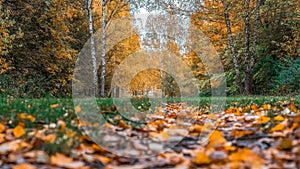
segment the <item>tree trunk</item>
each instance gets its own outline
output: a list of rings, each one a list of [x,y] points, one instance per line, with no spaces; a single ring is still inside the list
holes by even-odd
[[[93,68],[93,76],[94,90],[94,94],[97,95],[98,95],[98,83],[97,66],[96,52],[95,47],[95,40],[93,31],[93,27],[92,10],[92,0],[88,0],[87,9],[88,7],[88,13],[89,27],[89,31],[91,38],[90,37],[91,43],[90,41],[91,47],[91,52]]]
[[[232,54],[233,64],[234,62],[234,67],[236,75],[236,79],[239,87],[240,93],[243,93],[243,86],[240,73],[239,66],[237,59],[237,56],[234,45],[234,40],[232,34],[230,20],[228,10],[228,5],[225,0],[222,0],[223,5],[224,9],[224,16],[226,24],[228,34],[229,38],[230,48]]]
[[[249,78],[250,76],[249,87],[250,91],[252,91],[253,81],[253,71],[254,67],[255,57],[257,53],[256,51],[257,39],[257,34],[258,26],[260,22],[260,12],[261,0],[257,0],[256,9],[255,13],[256,13],[254,24],[253,36],[253,40],[250,62],[250,67]]]
[[[101,60],[101,77],[100,81],[101,89],[101,97],[105,97],[105,86],[106,68],[106,36],[106,12],[105,8],[106,4],[106,0],[102,0],[101,2],[102,8],[102,18],[101,16],[102,22],[102,43]]]
[[[253,59],[253,55],[251,53],[251,55],[249,58],[250,52],[250,12],[249,7],[250,9],[250,4],[249,0],[245,0],[245,14],[244,18],[245,26],[245,49],[244,53],[245,57],[244,59],[245,65],[245,85],[244,94],[247,94],[245,95],[251,94],[252,76],[251,66],[251,59]]]

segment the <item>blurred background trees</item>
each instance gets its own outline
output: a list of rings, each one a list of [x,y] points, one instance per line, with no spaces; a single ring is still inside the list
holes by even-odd
[[[244,0],[226,0],[237,63],[239,62],[240,76],[244,91],[247,81],[247,73],[246,69],[249,59],[253,58],[251,90],[244,92],[239,87],[233,62],[231,46],[230,47],[228,30],[224,16],[224,7],[221,0],[212,1],[206,0],[197,2],[188,12],[182,7],[172,8],[180,14],[188,13],[191,17],[191,23],[197,26],[208,37],[219,53],[226,71],[227,95],[251,94],[258,95],[276,95],[299,94],[300,82],[300,31],[299,26],[300,2],[296,0],[249,0],[249,6],[247,7]],[[78,54],[89,38],[87,0],[0,0],[0,88],[0,95],[4,96],[25,97],[43,97],[47,96],[62,97],[71,97],[71,84],[74,66]],[[151,2],[133,0],[129,1],[117,0],[110,0],[105,5],[104,9],[101,5],[101,1],[94,1],[92,5],[94,33],[102,26],[102,9],[106,10],[105,21],[107,23],[114,19],[130,15],[130,3],[137,7],[144,5],[151,7]],[[121,42],[110,51],[106,51],[105,60],[105,92],[106,97],[110,94],[110,81],[116,67],[122,60],[135,51],[139,49],[139,37],[135,36]],[[210,96],[210,84],[208,75],[202,62],[192,53],[188,53],[186,57],[182,57],[183,62],[190,66],[196,78],[202,80],[203,86],[202,94]],[[165,88],[170,89],[172,85],[177,91],[176,83],[172,77],[165,76]],[[141,73],[132,86],[140,86],[145,80]],[[160,8],[172,7],[171,1],[160,1]],[[170,44],[170,49],[174,49],[174,53],[179,53],[177,44]],[[169,95],[178,96],[164,88]],[[98,70],[98,78],[101,74],[102,65]],[[150,76],[161,76],[157,72]],[[246,15],[249,20],[249,25],[245,20]],[[257,3],[260,5],[257,13]]]

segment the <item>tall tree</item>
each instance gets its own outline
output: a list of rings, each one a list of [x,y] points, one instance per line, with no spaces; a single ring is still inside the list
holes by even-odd
[[[229,40],[229,46],[231,51],[232,57],[233,62],[236,76],[237,83],[239,87],[240,92],[242,93],[244,90],[241,77],[240,71],[240,67],[238,63],[237,54],[234,43],[233,34],[232,34],[230,18],[228,10],[228,2],[225,1],[227,0],[222,0],[222,2],[224,9],[224,17],[226,24]]]
[[[94,89],[95,95],[98,95],[98,84],[97,63],[96,51],[95,42],[94,32],[93,23],[92,3],[92,0],[88,0],[87,4],[88,12],[89,31],[90,37],[90,41],[91,53],[93,68],[93,77]]]
[[[101,17],[102,25],[102,37],[101,41],[102,45],[101,56],[101,79],[100,77],[101,94],[100,94],[103,98],[105,95],[105,86],[106,68],[106,23],[107,25],[106,18],[106,4],[108,0],[101,0],[102,13]]]
[[[244,19],[245,26],[244,30],[245,38],[244,56],[245,56],[244,60],[245,64],[244,63],[245,69],[245,87],[243,93],[244,94],[249,94],[251,93],[252,77],[251,73],[252,71],[250,65],[250,60],[254,59],[253,58],[253,55],[251,55],[250,50],[250,13],[250,0],[245,0],[245,5],[244,12],[245,10]]]

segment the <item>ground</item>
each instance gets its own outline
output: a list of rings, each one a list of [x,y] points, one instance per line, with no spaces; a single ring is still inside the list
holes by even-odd
[[[179,103],[173,102],[164,107],[158,107],[153,114],[148,114],[144,123],[132,122],[117,113],[117,108],[112,106],[110,100],[103,99],[98,101],[100,107],[104,107],[103,112],[106,122],[105,127],[101,132],[104,137],[99,140],[109,143],[104,146],[99,146],[96,139],[92,139],[85,133],[89,133],[89,125],[77,118],[76,113],[84,113],[80,105],[73,105],[72,99],[56,99],[52,98],[36,99],[1,99],[0,134],[0,168],[24,169],[47,168],[157,168],[297,168],[300,164],[300,125],[299,97],[234,97],[228,98],[223,111],[211,112],[209,99],[202,99],[199,105],[189,105],[183,102]],[[123,149],[127,156],[137,156],[146,158],[131,158],[114,154],[110,150],[119,146],[123,138],[129,138],[126,144],[131,146]],[[143,106],[134,105],[139,109]]]

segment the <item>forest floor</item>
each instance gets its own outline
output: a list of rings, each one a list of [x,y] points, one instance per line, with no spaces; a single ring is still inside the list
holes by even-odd
[[[69,169],[108,168],[120,169],[126,168],[130,169],[139,168],[178,168],[182,169],[189,168],[296,168],[300,166],[300,100],[298,95],[297,97],[228,97],[223,111],[212,112],[209,99],[202,99],[199,106],[192,106],[185,103],[170,103],[163,107],[158,107],[153,114],[148,114],[146,122],[141,125],[124,118],[115,112],[116,108],[111,106],[111,100],[99,100],[98,104],[107,108],[103,112],[106,122],[102,124],[102,132],[97,132],[95,137],[89,129],[100,125],[90,125],[78,118],[75,113],[84,113],[83,108],[78,105],[73,105],[72,99],[55,99],[51,98],[39,99],[0,99],[0,169],[48,169],[65,168]]]

